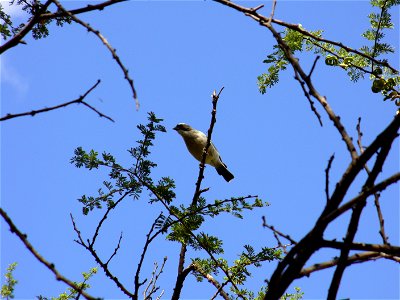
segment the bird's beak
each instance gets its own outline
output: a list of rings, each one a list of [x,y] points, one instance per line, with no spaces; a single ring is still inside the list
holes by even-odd
[[[173,129],[174,130],[176,130],[177,132],[178,129],[176,125]]]

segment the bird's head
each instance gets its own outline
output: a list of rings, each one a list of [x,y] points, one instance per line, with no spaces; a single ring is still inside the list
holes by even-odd
[[[184,123],[178,123],[173,129],[177,131],[179,133],[188,132],[186,131],[191,131],[193,128],[190,126]]]

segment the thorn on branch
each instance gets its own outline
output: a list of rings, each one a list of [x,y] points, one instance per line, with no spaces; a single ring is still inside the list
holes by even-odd
[[[328,203],[330,199],[329,186],[329,175],[332,163],[334,159],[335,155],[336,154],[332,154],[328,162],[327,168],[325,170],[325,186],[326,200]]]

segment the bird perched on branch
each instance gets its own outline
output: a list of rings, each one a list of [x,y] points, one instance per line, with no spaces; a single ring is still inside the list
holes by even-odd
[[[201,162],[202,157],[204,149],[207,143],[207,136],[203,132],[199,131],[184,123],[178,123],[173,129],[177,131],[183,138],[186,145],[189,151],[197,160]],[[223,176],[226,181],[228,182],[234,178],[234,175],[228,171],[227,166],[223,162],[215,146],[211,143],[208,149],[206,158],[205,163],[210,165],[214,167],[219,175]]]

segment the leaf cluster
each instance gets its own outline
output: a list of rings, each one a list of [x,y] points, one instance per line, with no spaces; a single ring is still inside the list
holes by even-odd
[[[78,291],[72,288],[68,288],[66,292],[62,293],[57,297],[54,297],[48,298],[41,295],[37,297],[38,299],[39,300],[67,300],[78,299],[81,291],[84,291],[90,288],[90,286],[87,282],[97,273],[98,269],[97,267],[90,269],[89,272],[83,272],[82,274],[83,278],[83,282],[74,282],[74,284],[82,290]]]
[[[125,168],[118,164],[115,157],[111,153],[103,152],[101,156],[95,150],[86,151],[79,147],[75,150],[70,162],[79,168],[83,167],[89,170],[105,167],[109,169],[108,174],[110,181],[103,181],[104,187],[98,189],[98,196],[89,196],[83,195],[78,201],[83,204],[83,214],[87,215],[91,211],[96,208],[99,209],[105,205],[109,208],[113,208],[116,202],[115,197],[129,196],[136,200],[138,199],[143,191],[143,187],[150,189],[157,197],[149,200],[152,202],[162,199],[169,204],[175,197],[174,189],[175,185],[173,180],[167,177],[163,177],[155,185],[150,176],[152,169],[158,165],[147,158],[151,153],[150,149],[157,132],[166,132],[165,127],[159,124],[163,120],[157,118],[153,112],[149,112],[148,117],[149,124],[143,125],[141,124],[137,126],[143,138],[137,141],[137,146],[128,150],[134,161],[131,167]]]
[[[259,198],[255,198],[253,203],[248,203],[247,198],[253,198],[253,196],[248,196],[221,200],[215,200],[214,203],[207,204],[204,197],[199,197],[197,203],[188,207],[181,205],[179,207],[171,206],[170,209],[171,213],[177,218],[179,218],[179,222],[174,222],[171,226],[171,220],[165,224],[171,227],[171,231],[167,237],[168,240],[175,241],[191,246],[195,250],[205,249],[214,254],[223,253],[222,242],[216,237],[204,233],[200,233],[194,236],[191,233],[199,229],[205,220],[205,217],[213,218],[223,213],[228,213],[238,218],[243,219],[243,211],[248,210],[248,211],[265,206],[265,204]]]
[[[5,12],[3,7],[0,3],[0,33],[3,40],[6,40],[11,37],[16,35],[25,25],[31,21],[33,17],[40,13],[44,5],[44,4],[39,1],[35,0],[10,0],[9,5],[19,6],[21,10],[27,13],[29,17],[25,23],[20,23],[16,25],[13,22],[10,15]],[[52,22],[52,19],[41,19],[39,22],[35,23],[31,31],[33,39],[41,39],[47,37],[49,33],[48,25]],[[62,26],[66,23],[71,23],[70,17],[55,17],[57,27],[58,26]],[[44,13],[51,13],[47,9]]]
[[[14,278],[13,273],[18,263],[14,262],[9,265],[5,274],[5,276],[6,282],[2,285],[0,293],[1,297],[1,298],[12,299],[14,298],[14,293],[15,285],[19,282]]]
[[[228,270],[230,278],[236,286],[243,286],[248,278],[252,275],[248,267],[261,267],[262,262],[269,261],[280,260],[282,256],[282,252],[280,249],[263,247],[260,251],[256,252],[253,247],[249,245],[244,245],[245,250],[239,254],[239,258],[235,260],[230,267],[226,259],[220,258],[216,260],[196,258],[191,261],[194,266],[194,274],[197,280],[201,282],[204,278],[204,274],[211,274],[218,275],[220,267]],[[237,295],[249,299],[260,299],[262,298],[255,297],[253,292],[248,290],[245,288],[241,288],[238,290],[232,287],[231,291]],[[224,277],[224,281],[228,281],[228,277]]]
[[[267,72],[262,74],[257,77],[257,83],[260,93],[265,94],[268,88],[270,88],[279,82],[279,73],[287,68],[289,62],[284,52],[277,44],[273,46],[274,51],[270,54],[267,57],[263,62],[268,65]],[[300,32],[292,29],[287,28],[282,32],[280,33],[284,41],[288,46],[292,52],[292,53],[301,52],[305,49],[305,45],[309,44],[308,38]],[[310,31],[310,33],[317,37],[321,37],[322,34],[322,30],[318,30],[316,31]],[[303,28],[300,24],[299,27],[303,29]]]

